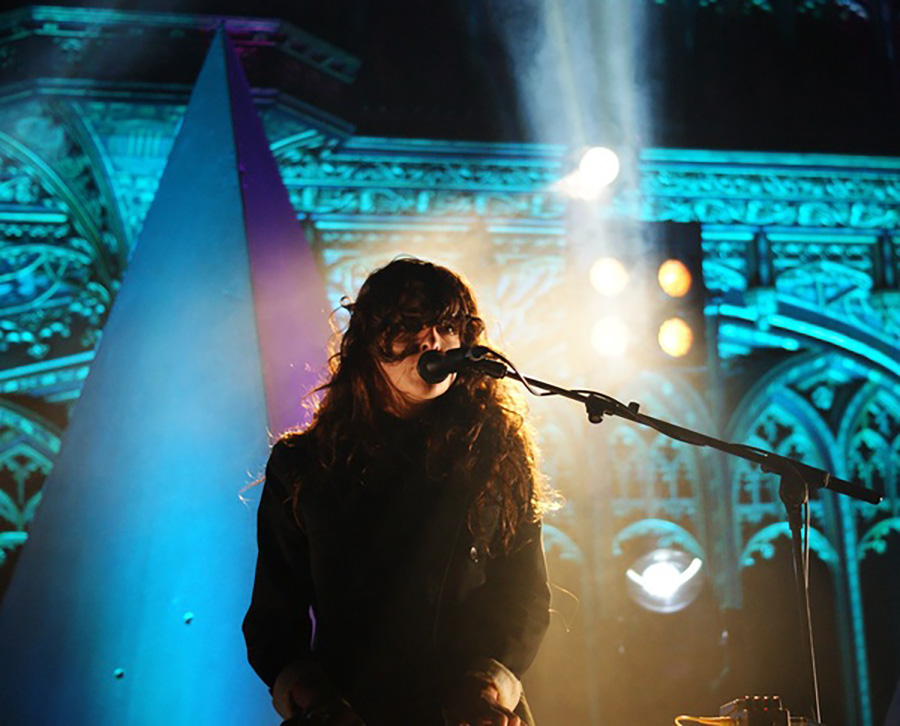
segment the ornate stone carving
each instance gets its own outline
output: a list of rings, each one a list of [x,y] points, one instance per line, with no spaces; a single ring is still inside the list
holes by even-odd
[[[827,433],[827,426],[815,410],[804,401],[785,390],[783,381],[774,376],[757,384],[747,396],[730,427],[734,440],[802,461],[816,467],[827,468],[827,452],[821,449],[832,439]],[[758,466],[747,461],[735,459],[729,462],[730,480],[737,483],[732,492],[732,506],[733,516],[742,533],[742,543],[748,542],[764,525],[785,519],[784,507],[779,497],[779,480],[775,475],[762,472]],[[821,522],[825,514],[818,497],[814,494],[810,503],[811,514],[815,522]],[[814,429],[810,423],[814,421],[818,423]],[[823,433],[828,439],[822,443]]]
[[[657,547],[665,548],[672,547],[681,549],[705,561],[707,556],[703,548],[693,535],[681,527],[669,521],[660,519],[644,519],[632,523],[618,532],[613,540],[612,553],[617,556],[623,555],[623,545],[633,539],[652,538]]]
[[[789,13],[794,11],[804,14],[819,15],[828,10],[835,10],[847,15],[853,15],[863,19],[870,19],[870,10],[866,7],[868,3],[855,0],[801,0],[794,2],[788,9]],[[762,11],[768,13],[777,12],[776,8],[782,9],[777,2],[770,0],[742,0],[737,3],[720,0],[696,0],[696,4],[700,7],[714,7],[718,5],[725,6],[731,9],[738,8],[746,13]],[[666,0],[655,0],[657,4],[666,4]]]
[[[724,225],[874,229],[896,229],[900,222],[900,165],[866,169],[862,160],[857,168],[850,166],[825,173],[809,169],[779,166],[776,155],[743,153],[738,162],[716,163],[713,152],[684,152],[680,160],[677,151],[667,152],[663,158],[658,158],[650,151],[641,163],[641,190],[645,200],[644,218],[679,222],[698,221],[705,224]],[[692,154],[704,154],[702,161],[694,162]],[[759,165],[767,165],[765,171],[759,171]]]
[[[27,537],[26,530],[40,502],[43,482],[52,467],[54,458],[59,449],[59,432],[35,415],[23,408],[7,401],[0,401],[0,569],[4,566],[10,554],[23,544]]]
[[[0,216],[0,233],[4,240],[4,253],[0,262],[0,346],[10,367],[93,348],[118,282],[125,256],[123,241],[115,234],[117,213],[103,192],[104,182],[91,149],[86,149],[83,129],[63,104],[30,102],[0,107],[0,196],[7,202]]]
[[[900,532],[900,518],[896,517],[880,521],[860,537],[857,553],[860,560],[864,559],[870,552],[874,555],[884,555],[887,551],[888,543],[887,541],[893,532]]]
[[[128,251],[133,246],[154,197],[172,145],[177,127],[184,113],[184,105],[132,102],[80,101],[73,104],[74,111],[79,115],[101,155],[104,167],[102,171],[108,180],[116,201],[123,223],[126,247]]]
[[[770,525],[756,532],[746,544],[740,558],[740,567],[748,567],[757,563],[759,559],[766,560],[771,559],[775,553],[775,540],[782,536],[790,542],[791,536],[790,528],[786,522],[782,522]],[[810,549],[816,553],[820,559],[834,569],[838,566],[839,558],[836,551],[822,533],[812,527],[809,532]]]

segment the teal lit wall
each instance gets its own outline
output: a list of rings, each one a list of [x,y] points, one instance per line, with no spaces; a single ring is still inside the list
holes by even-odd
[[[645,148],[638,162],[638,188],[616,190],[603,204],[607,218],[700,223],[710,326],[720,391],[713,396],[688,375],[647,373],[614,385],[619,398],[639,400],[648,412],[695,428],[795,456],[887,494],[878,508],[822,493],[812,502],[812,548],[829,613],[820,617],[841,712],[832,721],[869,726],[881,718],[900,671],[900,623],[884,610],[900,593],[889,573],[900,568],[900,294],[897,259],[900,230],[900,159]],[[184,112],[189,87],[108,89],[49,74],[39,94],[27,83],[0,87],[0,460],[0,572],[8,579],[82,385]],[[566,148],[360,137],[306,100],[260,97],[258,106],[293,206],[326,278],[332,304],[356,289],[367,272],[402,251],[439,259],[467,273],[514,358],[539,376],[606,389],[601,372],[576,349],[583,270],[575,246],[573,206],[551,188],[563,171]],[[561,584],[579,595],[577,613],[559,600],[566,626],[554,629],[530,679],[537,709],[563,691],[578,715],[602,724],[603,683],[623,652],[614,632],[622,606],[617,572],[628,541],[660,537],[702,554],[710,565],[709,606],[727,618],[756,606],[753,586],[779,559],[787,540],[775,481],[748,466],[645,436],[623,424],[605,423],[601,435],[567,407],[534,403],[548,471],[569,502],[548,521],[547,547]],[[60,49],[60,63],[77,61],[92,27],[107,31],[121,19],[83,12]],[[541,677],[554,669],[557,646],[581,663],[583,679],[554,685]],[[0,42],[0,57],[15,56],[17,41]],[[54,17],[44,13],[42,31],[52,38]],[[146,17],[148,27],[165,28],[170,19]],[[580,636],[574,650],[565,629]]]

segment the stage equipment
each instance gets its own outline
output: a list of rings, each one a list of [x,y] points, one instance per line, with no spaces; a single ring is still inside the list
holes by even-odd
[[[618,157],[611,149],[604,147],[591,147],[585,152],[580,160],[578,170],[582,178],[590,187],[601,188],[609,185],[617,178],[620,170],[620,163]]]
[[[682,261],[675,259],[668,259],[661,264],[657,273],[657,279],[662,290],[671,297],[682,297],[686,295],[692,287],[693,277],[688,269]]]
[[[442,352],[430,350],[423,353],[417,363],[417,371],[420,377],[426,382],[434,385],[442,382],[451,374],[471,367],[483,361],[488,350],[485,346],[462,346]]]
[[[603,147],[590,147],[583,153],[576,169],[560,180],[557,186],[560,191],[572,198],[588,201],[596,200],[603,194],[605,190],[618,176],[620,169],[620,163],[617,155],[610,149]]]
[[[630,281],[630,275],[624,264],[620,260],[613,257],[604,257],[596,260],[591,267],[589,275],[591,283],[595,290],[602,295],[608,297],[615,297],[624,291]]]
[[[701,368],[706,365],[706,321],[705,317],[706,291],[703,273],[700,229],[698,224],[662,223],[650,226],[648,231],[655,254],[650,262],[654,280],[649,302],[653,307],[653,325],[658,348],[670,362],[677,360],[680,365]]]
[[[737,724],[741,726],[788,726],[792,724],[811,724],[806,718],[798,717],[792,718],[788,710],[783,707],[779,696],[745,696],[744,698],[736,699],[720,707],[720,716],[729,717]]]
[[[657,341],[661,350],[672,358],[680,358],[686,356],[691,351],[694,341],[694,332],[690,325],[681,317],[670,317],[661,323],[658,330]]]
[[[725,726],[823,726],[817,722],[803,717],[792,717],[788,710],[784,709],[779,696],[745,696],[744,698],[736,699],[720,707],[720,717],[680,716],[675,719],[676,726],[687,726],[694,724]]]
[[[691,604],[697,597],[702,589],[703,581],[702,570],[704,565],[700,559],[679,550],[661,548],[652,551],[636,560],[626,572],[627,586],[629,594],[636,603],[649,610],[661,613],[671,613],[679,611]]]
[[[673,365],[691,371],[699,371],[707,367],[706,318],[707,289],[704,282],[702,244],[699,225],[692,223],[643,223],[638,230],[616,222],[606,225],[602,236],[622,252],[616,256],[604,256],[594,260],[589,269],[590,286],[602,297],[594,299],[591,309],[593,320],[591,339],[594,350],[605,358],[627,357],[631,363],[644,367],[670,369]]]
[[[670,438],[699,447],[706,446],[757,464],[763,472],[777,474],[780,479],[780,496],[785,506],[792,535],[794,575],[801,621],[801,644],[810,679],[810,708],[814,721],[821,722],[808,586],[809,558],[808,538],[809,524],[809,497],[811,490],[826,489],[870,504],[879,504],[882,496],[855,483],[837,478],[829,472],[759,448],[724,441],[641,413],[639,402],[630,402],[626,405],[605,393],[586,389],[568,389],[522,375],[511,361],[497,352],[488,350],[485,359],[474,364],[473,368],[496,378],[507,377],[521,382],[530,393],[536,396],[561,396],[584,404],[589,422],[599,424],[608,416],[615,416],[652,429]],[[804,529],[804,511],[807,525]]]
[[[631,332],[625,322],[619,318],[612,316],[607,316],[597,321],[591,329],[591,342],[594,349],[599,355],[609,358],[615,358],[622,357],[627,352],[631,339]]]

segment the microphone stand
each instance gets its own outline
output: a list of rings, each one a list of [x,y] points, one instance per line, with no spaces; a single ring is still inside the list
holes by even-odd
[[[802,533],[803,529],[802,512],[804,505],[808,506],[810,492],[820,489],[827,489],[855,499],[877,505],[883,499],[879,494],[854,483],[837,478],[829,472],[762,449],[724,441],[641,413],[639,402],[630,402],[626,405],[610,396],[596,391],[566,389],[534,378],[523,376],[513,366],[507,367],[508,361],[482,358],[471,363],[471,367],[494,378],[509,378],[523,383],[529,391],[539,396],[558,395],[584,404],[589,422],[599,425],[606,416],[616,416],[636,424],[645,426],[673,439],[699,447],[709,447],[758,464],[764,472],[777,474],[780,479],[780,497],[785,507],[792,536],[793,567],[799,608],[803,654],[808,664],[811,686],[813,719],[821,723],[817,674],[810,611],[808,572],[808,562],[804,557]],[[542,389],[546,393],[535,393],[534,388]],[[499,354],[489,351],[501,359]]]

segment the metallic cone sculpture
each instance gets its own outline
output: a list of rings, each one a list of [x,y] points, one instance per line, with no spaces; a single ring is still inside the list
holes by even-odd
[[[277,433],[301,419],[300,397],[322,370],[328,333],[324,287],[291,208],[237,58],[222,30],[218,33],[204,65],[91,370],[0,613],[0,722],[14,724],[147,724],[259,724],[276,721],[265,690],[247,665],[239,624],[249,599],[255,553],[253,508],[241,503],[238,492],[262,469],[267,453],[267,429]]]

